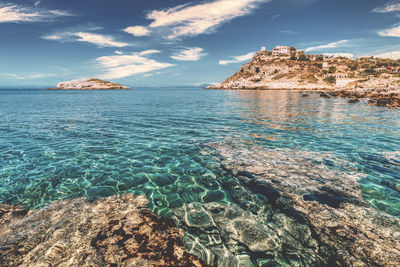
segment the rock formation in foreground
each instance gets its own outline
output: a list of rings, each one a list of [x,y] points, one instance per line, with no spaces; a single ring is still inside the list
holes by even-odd
[[[71,199],[56,202],[41,210],[28,210],[22,207],[0,204],[0,260],[1,266],[128,266],[205,266],[200,260],[186,251],[183,241],[183,230],[175,227],[172,221],[160,218],[146,208],[147,202],[146,197],[126,194],[96,200],[88,203],[85,198]]]
[[[79,80],[67,81],[58,83],[56,88],[51,88],[49,89],[62,90],[101,90],[122,89],[130,89],[129,87],[107,81],[105,81],[98,79],[93,78],[88,80],[80,81]]]
[[[329,93],[332,96],[338,96],[342,97],[351,98],[350,101],[361,98],[365,98],[369,99],[368,104],[371,105],[386,107],[391,108],[400,108],[400,78],[372,78],[367,80],[359,81],[348,84],[344,89],[334,91]]]
[[[266,149],[259,147],[252,149],[245,145],[227,141],[209,144],[209,149],[205,148],[205,153],[214,153],[221,163],[223,168],[232,173],[237,179],[230,179],[228,174],[222,177],[224,186],[229,188],[232,200],[239,204],[227,206],[215,202],[204,205],[202,209],[191,209],[190,204],[185,208],[186,218],[201,218],[192,223],[191,227],[203,227],[204,231],[210,231],[212,225],[216,223],[224,238],[212,240],[223,240],[231,252],[245,244],[245,251],[251,251],[254,258],[260,258],[258,266],[263,262],[268,266],[398,266],[400,257],[400,219],[371,207],[364,198],[358,180],[362,178],[351,163],[328,154],[303,151],[294,151],[287,149]],[[328,168],[321,163],[326,161],[333,161],[348,171],[344,172]],[[237,251],[235,255],[240,255],[241,251]],[[207,215],[213,218],[207,220]],[[248,264],[240,266],[254,266]]]

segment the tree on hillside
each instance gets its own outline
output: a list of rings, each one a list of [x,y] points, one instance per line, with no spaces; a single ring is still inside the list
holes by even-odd
[[[330,66],[329,69],[329,73],[335,73],[336,71],[336,67],[334,66]]]
[[[314,66],[319,67],[317,68],[322,69],[323,68],[323,64],[321,63],[314,63]]]
[[[324,59],[322,55],[318,55],[316,58],[316,61],[323,61]]]
[[[324,81],[328,83],[332,84],[336,83],[336,78],[334,76],[330,76],[324,79]]]
[[[377,73],[376,72],[374,68],[372,67],[365,69],[364,72],[365,74],[370,75]]]
[[[310,61],[310,60],[305,54],[301,54],[298,59],[300,61]]]
[[[358,69],[359,64],[356,62],[354,62],[350,64],[349,65],[348,67],[350,68],[350,70],[354,71]]]
[[[290,52],[296,52],[298,50],[294,47],[290,47]]]

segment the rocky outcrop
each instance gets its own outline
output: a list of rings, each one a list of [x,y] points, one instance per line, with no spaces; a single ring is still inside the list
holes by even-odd
[[[368,104],[371,105],[386,107],[391,108],[400,108],[400,78],[370,78],[372,79],[364,80],[360,81],[351,83],[343,89],[334,91],[329,93],[330,95],[335,96],[344,97],[354,99],[365,98],[369,99]]]
[[[56,88],[51,88],[49,89],[58,90],[101,90],[122,89],[130,89],[130,88],[119,84],[92,78],[92,79],[85,80],[81,81],[78,80],[68,81],[58,83]]]
[[[256,53],[251,62],[243,65],[238,72],[221,83],[216,83],[206,88],[209,89],[305,89],[309,90],[314,89],[334,89],[333,85],[322,80],[324,79],[320,72],[320,68],[313,63],[291,60],[287,57],[277,57],[262,53]]]
[[[125,195],[109,197],[89,202],[84,198],[63,200],[53,203],[43,210],[28,210],[19,206],[0,205],[0,266],[125,266],[205,266],[200,260],[186,251],[183,241],[183,230],[175,227],[172,221],[158,217],[146,208],[148,202],[144,196]]]

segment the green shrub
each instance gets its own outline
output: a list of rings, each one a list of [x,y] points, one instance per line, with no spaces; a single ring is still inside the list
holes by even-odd
[[[324,81],[331,84],[335,84],[336,82],[336,77],[332,76],[329,76],[325,78]]]
[[[335,73],[336,71],[336,67],[334,66],[330,66],[329,69],[329,73]]]
[[[314,66],[319,67],[317,68],[322,69],[323,68],[323,64],[319,63],[315,63]]]
[[[298,59],[300,61],[310,61],[310,60],[305,54],[301,54]]]
[[[349,65],[348,67],[350,68],[350,70],[354,71],[358,69],[359,64],[356,62],[354,62],[350,64]]]

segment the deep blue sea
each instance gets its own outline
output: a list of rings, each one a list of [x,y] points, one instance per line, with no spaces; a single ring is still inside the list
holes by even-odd
[[[394,216],[400,217],[400,111],[366,105],[364,101],[352,105],[342,98],[321,98],[317,94],[302,98],[302,92],[290,91],[236,91],[206,90],[199,88],[135,88],[131,90],[99,91],[56,91],[17,89],[0,89],[0,202],[21,203],[33,208],[41,208],[55,200],[85,196],[90,199],[128,192],[147,195],[152,210],[163,216],[170,216],[171,209],[180,207],[186,203],[216,201],[230,202],[230,192],[221,185],[218,178],[227,174],[214,157],[203,152],[207,144],[228,141],[237,143],[250,144],[249,149],[265,148],[316,153],[339,159],[341,164],[331,160],[324,161],[326,167],[346,172],[342,165],[343,161],[350,163],[353,170],[361,175],[360,183],[364,197],[371,206]]]

